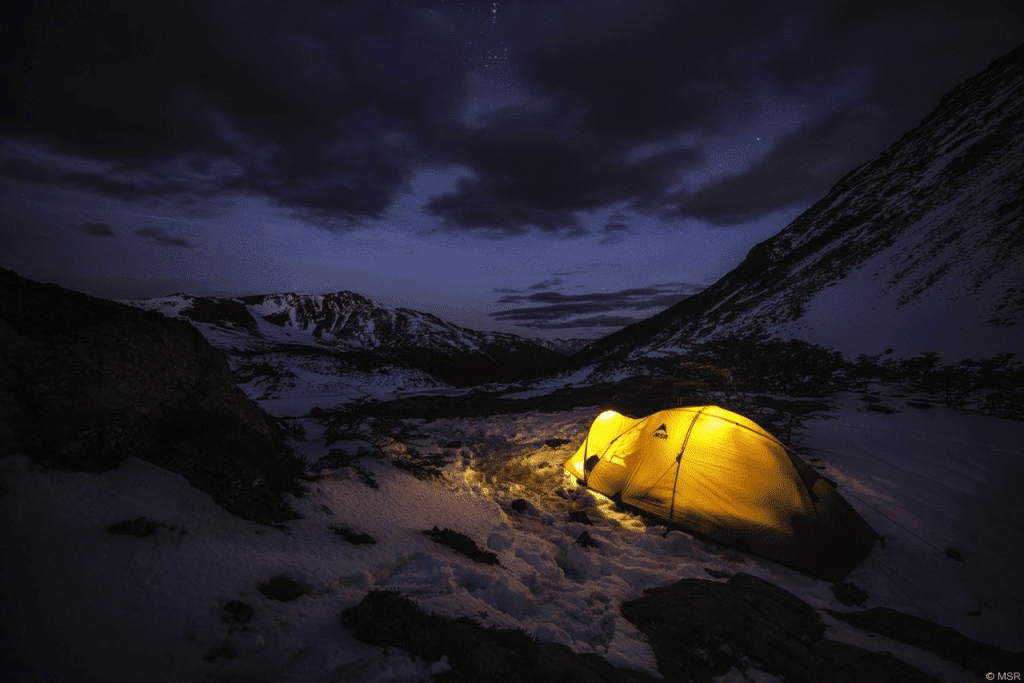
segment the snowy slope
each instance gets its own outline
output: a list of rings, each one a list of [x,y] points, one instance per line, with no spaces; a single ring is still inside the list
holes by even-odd
[[[1024,45],[948,93],[930,116],[879,156],[848,174],[822,199],[775,236],[755,246],[742,264],[709,288],[650,319],[595,342],[591,356],[617,356],[685,345],[734,334],[766,333],[781,338],[798,338],[840,350],[849,357],[893,350],[900,357],[934,350],[950,362],[966,357],[979,358],[1005,352],[1024,353],[1024,123]]]
[[[581,442],[597,409],[409,423],[423,434],[410,444],[434,452],[450,439],[461,441],[441,483],[423,482],[370,457],[361,462],[381,486],[369,489],[351,470],[335,470],[293,504],[306,517],[279,531],[231,517],[177,476],[133,458],[103,475],[39,471],[21,456],[0,461],[6,492],[0,500],[0,546],[22,551],[4,556],[3,579],[29,664],[45,679],[114,681],[257,680],[292,681],[421,681],[446,668],[443,662],[423,662],[401,652],[362,645],[340,626],[339,614],[375,588],[397,589],[433,613],[475,616],[492,625],[520,627],[542,639],[563,643],[580,652],[597,652],[618,666],[654,674],[655,660],[643,637],[618,613],[618,605],[647,589],[687,577],[708,578],[705,569],[754,574],[793,592],[814,607],[850,612],[833,598],[830,585],[758,558],[652,526],[571,482],[559,467]],[[871,596],[865,606],[885,605],[954,627],[967,635],[1017,651],[1024,647],[1024,587],[1019,580],[1024,514],[1016,503],[1016,483],[1024,479],[1024,424],[945,410],[916,411],[895,395],[884,399],[900,413],[861,412],[855,396],[840,396],[832,418],[811,424],[805,443],[821,458],[815,462],[887,541],[847,577]],[[892,653],[944,681],[976,681],[978,676],[909,645],[865,634],[830,618],[828,637]],[[421,534],[434,525],[459,530],[498,555],[501,567],[477,564]],[[291,603],[262,597],[256,585],[282,575],[308,587],[308,594]],[[146,538],[110,535],[105,526],[142,516],[165,525]],[[228,600],[252,605],[255,614],[244,627],[223,619]],[[329,530],[339,524],[374,537],[376,545],[351,546]],[[327,451],[312,419],[301,451],[312,460]],[[594,527],[567,521],[568,510],[589,507]],[[586,529],[601,547],[584,549],[573,542]],[[779,680],[752,669],[732,680]],[[524,513],[513,512],[510,501],[521,496],[531,502]],[[570,440],[556,449],[543,443],[554,436]],[[964,561],[946,556],[954,548]]]

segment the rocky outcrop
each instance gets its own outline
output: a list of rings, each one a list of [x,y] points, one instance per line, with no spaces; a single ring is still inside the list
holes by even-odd
[[[342,626],[362,641],[377,646],[402,648],[428,662],[446,661],[450,669],[434,678],[439,681],[462,682],[516,683],[535,682],[551,683],[569,681],[576,683],[629,683],[654,680],[642,674],[618,669],[598,655],[577,655],[564,645],[537,641],[521,631],[484,627],[467,617],[451,619],[423,612],[414,601],[392,592],[376,591],[367,594],[359,604],[345,611],[342,616]]]
[[[193,486],[210,494],[218,504],[241,517],[267,523],[295,517],[282,501],[282,493],[302,494],[297,480],[302,462],[285,448],[283,436],[275,423],[237,388],[224,358],[191,324],[57,287],[37,283],[0,269],[0,450],[0,457],[19,452],[50,468],[97,472],[113,468],[126,457],[135,456],[185,476]]]
[[[974,673],[980,678],[989,672],[1010,671],[1019,671],[1024,663],[1024,653],[1010,653],[1000,648],[971,639],[948,627],[884,607],[876,607],[862,611],[845,613],[826,609],[827,613],[858,628],[927,650]]]
[[[669,681],[709,681],[736,668],[741,671],[751,667],[795,682],[846,682],[861,681],[903,683],[936,680],[886,652],[873,652],[824,637],[826,627],[817,611],[798,597],[762,579],[740,573],[725,582],[687,578],[669,586],[645,591],[641,598],[622,604],[621,613],[646,635],[657,659],[659,670]],[[872,610],[850,614],[830,613],[858,627],[915,645],[979,673],[991,670],[983,667],[1007,663],[1015,655],[971,640],[952,630],[891,610]],[[964,658],[949,655],[951,651],[965,653]]]

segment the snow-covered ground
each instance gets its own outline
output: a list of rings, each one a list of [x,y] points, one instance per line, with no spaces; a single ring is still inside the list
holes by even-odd
[[[359,463],[380,485],[371,489],[350,468],[331,471],[292,504],[304,517],[282,531],[234,518],[179,476],[133,458],[103,475],[40,471],[22,456],[0,459],[0,545],[3,549],[3,608],[15,614],[20,645],[43,680],[150,681],[254,680],[283,681],[420,681],[445,668],[445,663],[420,661],[400,651],[363,645],[342,628],[339,615],[373,589],[395,589],[416,600],[424,610],[452,616],[475,615],[487,624],[521,628],[541,639],[563,643],[579,652],[597,652],[618,666],[656,674],[655,656],[639,632],[619,615],[618,605],[645,590],[687,578],[710,578],[704,568],[761,576],[818,607],[849,611],[832,596],[831,585],[759,558],[654,526],[574,484],[560,466],[579,446],[597,409],[407,423],[416,434],[404,443],[428,454],[446,452],[452,457],[443,481],[420,481],[383,459],[367,457]],[[867,411],[859,395],[840,395],[829,418],[810,423],[802,446],[887,542],[847,577],[870,595],[865,607],[884,605],[948,625],[969,636],[1016,651],[1024,649],[1024,585],[1021,580],[1024,528],[1018,485],[1024,480],[1024,424],[937,408],[925,411],[906,406],[904,397],[882,396],[894,414]],[[829,617],[829,637],[891,652],[945,681],[975,681],[977,676],[915,648],[857,631]],[[466,534],[499,557],[500,567],[475,563],[421,533],[437,524]],[[309,593],[291,602],[274,602],[256,588],[278,575],[306,585]],[[106,526],[141,517],[163,524],[151,537],[111,535]],[[327,452],[321,425],[309,419],[300,452],[312,461]],[[245,625],[224,620],[224,605],[232,600],[253,606],[254,615]],[[375,538],[373,545],[350,545],[329,527],[341,525]],[[587,508],[595,527],[567,521],[568,511]],[[583,549],[573,541],[586,530],[601,546]],[[525,512],[513,511],[511,500],[528,500]],[[750,669],[748,680],[778,680]],[[946,556],[954,549],[963,561]]]

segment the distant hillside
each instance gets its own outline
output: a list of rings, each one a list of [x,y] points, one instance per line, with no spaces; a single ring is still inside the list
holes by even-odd
[[[906,357],[933,350],[948,360],[1024,352],[1024,49],[1023,45],[945,95],[936,109],[915,128],[878,156],[841,179],[826,196],[773,237],[755,246],[740,265],[707,289],[654,316],[597,341],[574,358],[579,363],[641,355],[660,349],[685,349],[688,345],[734,335],[764,334],[784,339],[797,338],[841,351],[849,357],[893,350],[896,355]]]

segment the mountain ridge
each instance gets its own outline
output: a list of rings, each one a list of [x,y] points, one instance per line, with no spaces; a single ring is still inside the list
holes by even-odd
[[[296,378],[303,373],[319,376],[324,396],[347,390],[381,392],[385,386],[397,391],[454,388],[521,379],[542,372],[565,357],[541,344],[509,333],[476,331],[449,323],[434,315],[407,308],[391,308],[354,292],[341,291],[323,294],[274,293],[232,297],[204,297],[180,293],[166,297],[124,302],[136,307],[186,319],[198,327],[212,343],[226,353],[241,384],[263,398],[273,398],[301,383]]]
[[[1012,328],[1024,322],[1024,184],[1024,44],[946,94],[922,122],[873,159],[849,172],[821,199],[774,236],[754,246],[739,265],[710,287],[647,319],[598,340],[574,358],[575,362],[642,354],[732,335],[759,335],[803,339],[853,355],[893,349],[907,356],[929,349],[960,357],[1022,351],[1020,337]]]

